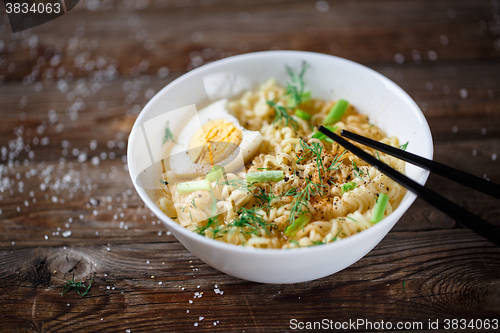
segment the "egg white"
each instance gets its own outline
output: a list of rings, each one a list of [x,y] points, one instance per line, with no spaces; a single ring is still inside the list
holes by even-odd
[[[250,131],[242,127],[237,119],[226,110],[228,99],[221,99],[200,110],[197,115],[192,118],[182,130],[177,139],[177,142],[171,150],[169,161],[170,168],[176,177],[187,178],[194,178],[205,175],[211,170],[212,166],[193,163],[188,154],[190,143],[193,136],[202,126],[213,120],[219,119],[223,119],[231,123],[242,132],[242,140],[238,148],[230,154],[222,161],[217,163],[225,168],[226,172],[233,172],[244,171],[244,165],[256,154],[263,139],[261,133],[257,131]]]

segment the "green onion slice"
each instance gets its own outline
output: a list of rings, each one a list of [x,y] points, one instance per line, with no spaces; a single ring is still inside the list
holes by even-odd
[[[284,175],[283,171],[261,171],[257,172],[246,173],[247,182],[250,183],[276,182],[284,179]]]
[[[209,182],[213,182],[218,180],[225,172],[225,170],[222,166],[216,165],[214,165],[209,173],[207,174],[206,178]]]
[[[341,186],[341,194],[343,194],[352,190],[356,188],[357,184],[358,183],[352,182],[348,182],[350,183],[346,183]]]
[[[318,131],[312,135],[312,138],[315,138],[321,141],[325,140],[326,141],[332,143],[334,142],[324,134],[323,133]],[[335,132],[335,130],[339,127],[335,126],[326,126],[330,131]]]
[[[296,109],[295,114],[297,116],[300,118],[305,119],[303,120],[308,120],[312,118],[312,116],[306,112],[300,109]]]
[[[380,193],[378,199],[374,208],[372,217],[371,218],[371,223],[376,223],[380,222],[383,218],[389,198],[387,194],[383,193]]]
[[[285,230],[285,235],[288,237],[295,237],[295,236],[299,230],[303,228],[308,224],[311,219],[309,216],[304,214],[305,215],[302,215],[296,219],[295,219],[294,223],[288,226]]]
[[[324,119],[323,124],[326,125],[330,125],[335,123],[339,121],[347,108],[349,104],[348,102],[342,99],[339,99],[335,104],[330,111],[326,118]]]
[[[301,102],[304,103],[309,102],[311,99],[311,91],[306,91],[308,92],[304,92],[301,96]]]
[[[186,182],[182,182],[177,184],[177,192],[182,194],[186,194],[191,193],[195,191],[202,190],[210,191],[211,190],[211,186],[208,180],[203,180],[194,181]]]

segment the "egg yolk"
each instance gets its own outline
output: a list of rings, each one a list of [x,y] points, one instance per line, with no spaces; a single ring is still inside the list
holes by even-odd
[[[191,161],[198,164],[215,164],[222,161],[235,151],[242,141],[243,137],[242,131],[236,127],[233,123],[223,119],[217,119],[209,122],[204,125],[197,131],[196,131],[191,139],[188,152]]]

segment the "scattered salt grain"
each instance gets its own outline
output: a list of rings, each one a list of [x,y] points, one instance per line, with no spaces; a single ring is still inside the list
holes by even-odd
[[[468,95],[468,91],[466,89],[462,88],[459,92],[461,97],[464,99],[466,99]]]
[[[196,328],[198,326],[198,322],[195,322],[194,325]]]
[[[194,302],[191,300],[189,300],[189,303],[192,304]]]
[[[48,236],[46,235],[43,237],[47,240],[48,240]]]
[[[329,11],[330,7],[328,3],[329,2],[323,1],[317,1],[315,5],[316,9],[320,12],[324,13]]]
[[[458,127],[457,126],[453,126],[452,128],[452,132],[456,134],[458,131]]]
[[[397,64],[403,64],[405,60],[404,56],[400,53],[398,53],[394,56],[394,60],[395,60]]]
[[[199,316],[199,321],[201,321],[205,318],[203,316]]]
[[[68,230],[68,231],[63,232],[62,235],[63,237],[67,237],[71,236],[72,232]]]
[[[497,158],[497,154],[493,153],[491,157],[492,161],[495,161]]]
[[[95,167],[99,166],[100,162],[100,160],[98,156],[93,156],[95,157],[92,157],[91,161],[92,165],[97,166]]]

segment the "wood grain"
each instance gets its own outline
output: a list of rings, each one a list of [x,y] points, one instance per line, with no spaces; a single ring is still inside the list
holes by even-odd
[[[270,49],[296,49],[337,55],[364,64],[388,77],[406,90],[423,110],[433,134],[435,160],[500,183],[500,27],[498,2],[488,0],[328,1],[250,1],[208,0],[101,1],[80,0],[80,4],[65,16],[28,31],[12,34],[5,13],[0,18],[0,306],[1,332],[108,332],[194,331],[247,332],[290,331],[290,320],[317,321],[327,318],[338,322],[360,319],[391,322],[420,321],[427,329],[429,320],[439,319],[442,332],[445,318],[500,319],[500,250],[419,199],[375,249],[355,264],[332,276],[300,284],[269,285],[247,282],[218,272],[189,253],[148,210],[134,191],[125,165],[127,137],[138,113],[155,92],[190,69],[227,56]],[[431,174],[427,186],[500,227],[500,207],[494,199]],[[74,291],[61,295],[66,279],[93,283],[88,295],[81,297]]]

